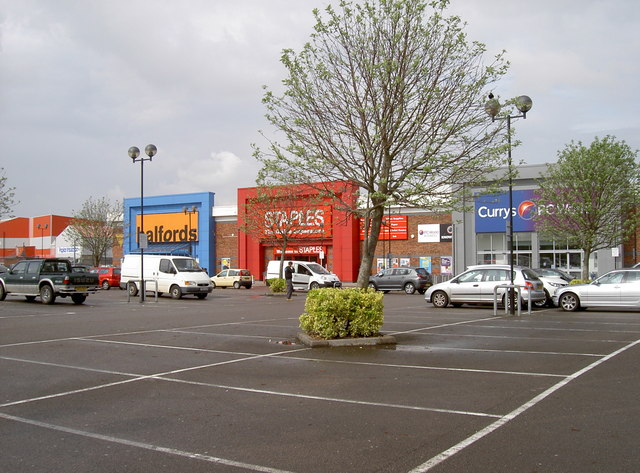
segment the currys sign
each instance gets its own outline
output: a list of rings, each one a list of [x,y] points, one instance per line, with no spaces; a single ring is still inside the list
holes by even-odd
[[[531,232],[535,231],[534,217],[538,211],[538,207],[536,203],[537,194],[535,190],[514,190],[512,193],[512,201],[513,207],[509,209],[509,193],[486,195],[477,195],[475,198],[475,229],[476,233],[496,233],[506,231],[509,219],[510,211],[513,216],[513,231],[518,232]]]

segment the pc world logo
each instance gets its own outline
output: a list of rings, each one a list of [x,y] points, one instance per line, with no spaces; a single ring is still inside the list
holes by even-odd
[[[520,203],[518,207],[518,215],[524,220],[532,220],[535,215],[537,211],[537,207],[535,203],[529,200],[527,200]]]

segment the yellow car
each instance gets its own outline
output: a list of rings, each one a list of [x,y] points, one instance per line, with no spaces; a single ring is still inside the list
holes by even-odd
[[[242,286],[248,289],[252,288],[253,278],[249,270],[243,269],[225,269],[214,276],[210,278],[214,288],[219,287],[225,288],[228,287],[233,287],[238,290]]]

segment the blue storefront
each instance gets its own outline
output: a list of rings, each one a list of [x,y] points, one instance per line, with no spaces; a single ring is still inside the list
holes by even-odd
[[[212,213],[214,202],[214,194],[209,192],[144,197],[144,213],[141,218],[140,198],[124,198],[123,254],[139,253],[138,233],[144,232],[147,243],[146,254],[167,254],[192,256],[204,268],[212,271],[215,267],[215,223]]]

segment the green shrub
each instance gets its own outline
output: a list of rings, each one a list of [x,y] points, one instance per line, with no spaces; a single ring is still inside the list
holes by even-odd
[[[286,287],[286,283],[284,279],[280,278],[273,278],[268,280],[267,279],[267,284],[270,288],[272,293],[282,293],[284,292]]]
[[[305,311],[300,317],[300,327],[308,333],[326,339],[353,337],[364,337],[378,335],[383,323],[383,294],[372,290],[355,288],[339,289],[326,288],[328,289],[313,290],[308,293],[305,305]]]

